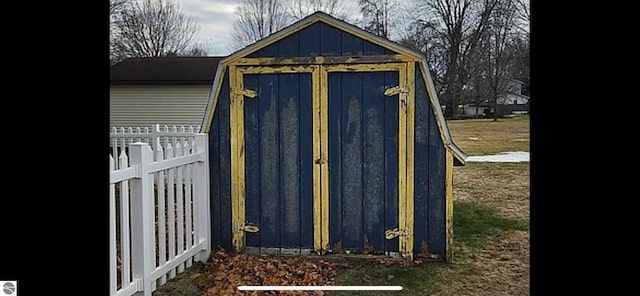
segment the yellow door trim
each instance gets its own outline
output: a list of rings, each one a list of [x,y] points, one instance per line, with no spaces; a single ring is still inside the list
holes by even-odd
[[[406,123],[407,127],[406,141],[406,172],[406,231],[407,235],[406,246],[407,259],[413,260],[414,236],[414,133],[415,111],[415,63],[410,61],[407,65],[407,77],[406,88],[408,89],[407,98],[407,119]]]
[[[321,179],[321,228],[322,236],[321,240],[322,244],[321,253],[323,254],[327,252],[329,248],[329,181],[328,146],[328,76],[325,71],[320,71],[320,106],[320,158],[325,161],[321,164],[320,163],[321,173],[320,181]]]
[[[244,156],[244,112],[243,103],[244,97],[239,90],[244,89],[242,73],[239,72],[234,65],[229,65],[230,94],[230,107],[231,159],[231,199],[232,221],[232,243],[236,252],[240,252],[245,248],[246,242],[246,236],[240,227],[245,224],[245,211]]]
[[[314,223],[313,227],[314,231],[314,249],[316,253],[320,255],[323,254],[322,239],[322,197],[321,168],[322,164],[318,160],[322,159],[321,146],[321,106],[322,96],[320,95],[321,91],[321,71],[314,71],[312,75],[312,86],[313,92],[312,96],[313,122],[313,156],[314,160],[313,165],[313,190],[314,194],[313,201],[313,209]]]
[[[454,162],[453,155],[450,149],[446,149],[446,205],[446,260],[448,263],[452,263],[454,254],[453,253],[453,172]]]

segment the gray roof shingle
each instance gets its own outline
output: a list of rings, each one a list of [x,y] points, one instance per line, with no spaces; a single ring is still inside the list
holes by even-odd
[[[151,57],[147,58],[130,58],[122,61],[112,66],[110,70],[110,85],[154,85],[171,84],[188,85],[211,84],[214,78],[219,60],[225,57]]]

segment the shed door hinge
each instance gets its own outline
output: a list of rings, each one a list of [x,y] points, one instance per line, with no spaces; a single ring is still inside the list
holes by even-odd
[[[257,225],[247,224],[242,225],[238,223],[234,223],[234,227],[235,231],[241,231],[254,233],[259,232],[260,229],[259,228]]]
[[[411,235],[409,232],[405,231],[400,231],[397,227],[393,229],[389,229],[385,231],[385,239],[389,240],[400,236],[404,236],[406,237]]]
[[[394,87],[388,88],[384,91],[384,95],[387,96],[394,96],[398,94],[405,94],[409,92],[409,88],[407,87],[395,86]],[[406,112],[408,106],[407,97],[407,95],[400,96],[400,105],[402,109],[402,111]]]
[[[392,87],[385,89],[384,94],[386,96],[392,96],[396,95],[400,93],[408,93],[408,88],[399,86],[395,86],[393,87]]]
[[[235,90],[233,94],[236,95],[242,95],[249,98],[253,98],[257,97],[257,93],[255,90],[247,89],[242,89],[240,90]]]

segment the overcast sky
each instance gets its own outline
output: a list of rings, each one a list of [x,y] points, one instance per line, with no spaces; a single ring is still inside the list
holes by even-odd
[[[198,41],[199,47],[203,47],[209,55],[226,55],[232,52],[232,48],[230,48],[231,30],[234,18],[234,12],[239,4],[240,0],[174,0],[187,14],[196,18],[198,22],[200,29]],[[352,13],[354,18],[360,18],[357,0],[343,0],[348,12]]]

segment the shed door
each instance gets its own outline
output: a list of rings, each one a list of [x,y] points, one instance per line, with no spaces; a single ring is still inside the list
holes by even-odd
[[[290,67],[238,67],[236,71],[230,66],[233,87],[232,92],[231,120],[232,148],[232,196],[233,238],[236,251],[241,251],[245,248],[257,248],[260,252],[275,253],[305,253],[314,249],[313,190],[313,141],[312,130],[313,74],[317,67],[301,67],[294,69]]]
[[[406,195],[409,180],[407,140],[413,137],[407,134],[407,103],[413,90],[405,62],[392,64],[324,65],[274,67],[229,67],[232,97],[231,104],[231,150],[233,241],[236,252],[248,247],[271,253],[306,253],[314,249],[317,253],[351,251],[358,253],[399,253],[404,257],[412,255],[413,206],[412,195]]]
[[[378,65],[346,65],[324,66],[321,78],[323,94],[320,99],[327,102],[327,142],[322,144],[328,154],[329,249],[335,253],[360,253],[410,256],[411,251],[407,250],[410,228],[407,222],[406,177],[406,122],[408,93],[410,89],[407,85],[406,63]]]

